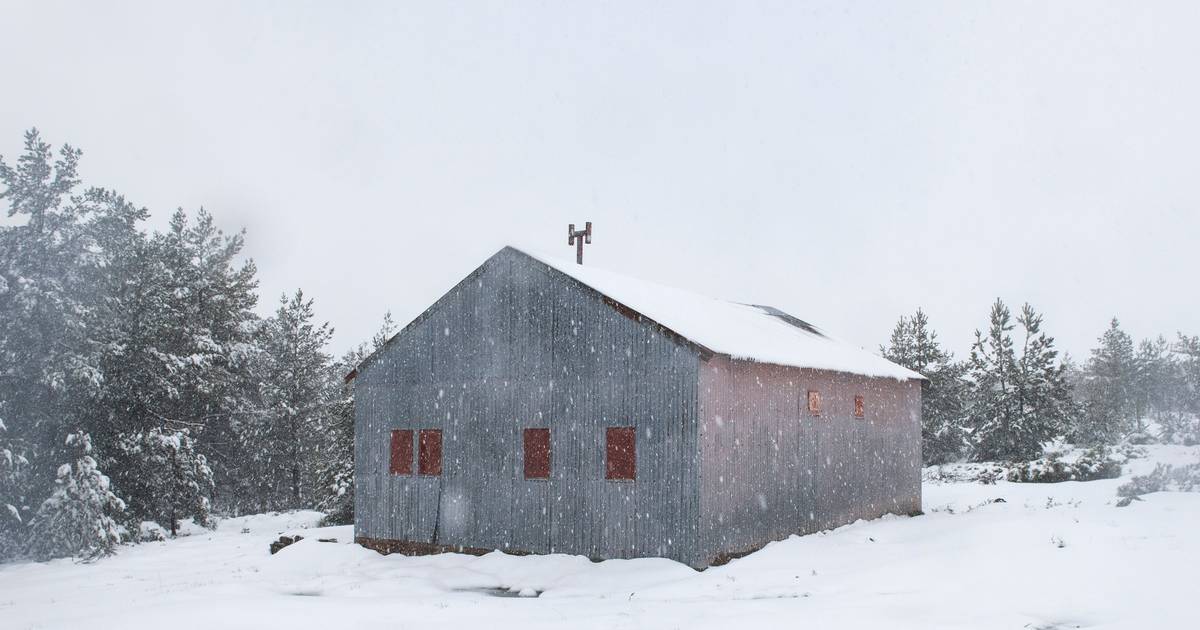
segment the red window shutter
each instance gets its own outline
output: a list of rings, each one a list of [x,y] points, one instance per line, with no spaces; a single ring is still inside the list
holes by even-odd
[[[861,395],[856,395],[854,399],[854,415],[860,418],[864,417],[865,413],[865,408],[864,397]]]
[[[412,475],[413,448],[413,430],[399,429],[391,432],[389,473],[393,475]]]
[[[549,479],[551,466],[550,429],[546,428],[525,428],[523,434],[524,456],[524,475],[526,479]]]
[[[611,480],[636,480],[636,431],[634,427],[608,427],[606,431],[606,467],[605,478]]]
[[[420,475],[435,476],[442,475],[442,431],[438,429],[424,429],[419,431],[419,455],[418,470]]]
[[[820,393],[814,390],[810,390],[807,395],[808,405],[808,410],[811,415],[820,415],[821,411],[821,404]]]

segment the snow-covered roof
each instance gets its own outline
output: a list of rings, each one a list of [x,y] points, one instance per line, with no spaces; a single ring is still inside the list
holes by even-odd
[[[924,377],[864,349],[833,337],[814,326],[772,307],[737,303],[709,297],[678,288],[665,286],[551,256],[512,247],[518,251],[580,282],[694,343],[715,353],[735,359],[904,380]]]

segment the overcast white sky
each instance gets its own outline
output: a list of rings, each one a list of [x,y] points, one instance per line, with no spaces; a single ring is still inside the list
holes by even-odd
[[[388,308],[404,323],[506,242],[570,256],[565,225],[593,220],[596,232],[587,263],[721,297],[775,305],[868,348],[884,341],[897,317],[923,306],[950,347],[962,357],[994,298],[1031,302],[1046,313],[1046,327],[1072,354],[1083,355],[1114,314],[1137,336],[1199,330],[1196,239],[1200,231],[1200,2],[678,3],[609,2],[222,4],[2,2],[0,8],[0,153],[13,160],[25,129],[37,125],[48,141],[81,146],[85,182],[110,187],[152,210],[158,227],[175,207],[210,209],[227,229],[247,228],[248,253],[260,265],[264,314],[282,293],[301,286],[335,327],[338,352],[369,335]]]

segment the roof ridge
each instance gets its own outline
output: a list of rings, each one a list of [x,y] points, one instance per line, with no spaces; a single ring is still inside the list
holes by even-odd
[[[511,249],[562,273],[636,312],[674,333],[714,353],[735,359],[903,380],[925,378],[921,375],[862,348],[832,336],[816,326],[775,307],[737,302],[626,275],[594,266],[585,266],[550,255],[509,245]]]
[[[901,380],[924,379],[922,375],[894,363],[865,349],[831,336],[818,327],[775,307],[736,302],[591,266],[584,266],[550,255],[512,245],[506,245],[454,286],[460,286],[488,266],[491,261],[510,251],[559,273],[600,295],[610,306],[635,315],[634,319],[657,327],[659,332],[678,339],[697,350],[703,358],[718,354],[732,359]],[[385,343],[385,347],[424,318],[442,297]],[[346,378],[352,378],[382,351],[383,346],[366,358]]]

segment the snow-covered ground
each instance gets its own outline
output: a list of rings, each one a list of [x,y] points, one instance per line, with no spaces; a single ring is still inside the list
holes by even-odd
[[[382,556],[351,544],[351,527],[312,529],[320,515],[312,512],[227,519],[214,531],[200,530],[176,540],[122,548],[117,556],[86,566],[66,560],[0,565],[0,628],[146,628],[180,630],[195,628],[522,628],[735,628],[750,627],[841,628],[1200,628],[1200,493],[1155,493],[1128,507],[1117,509],[1115,490],[1129,475],[1148,472],[1158,460],[1179,464],[1197,461],[1200,448],[1151,446],[1149,459],[1133,460],[1122,480],[1049,484],[925,483],[925,515],[856,523],[824,534],[791,538],[728,565],[699,572],[663,559],[617,560],[595,563],[574,556]],[[282,533],[300,532],[307,538],[271,557],[267,544]],[[540,597],[501,597],[509,589]],[[335,536],[337,544],[316,541]]]

